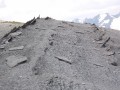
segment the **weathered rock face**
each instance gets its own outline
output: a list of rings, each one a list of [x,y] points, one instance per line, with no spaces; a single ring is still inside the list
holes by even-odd
[[[48,17],[46,18],[32,19],[22,26],[23,27],[16,28],[8,34],[1,40],[0,45],[0,90],[119,90],[120,88],[120,67],[119,69],[120,63],[120,42],[119,38],[120,36],[120,32],[116,31],[106,31],[102,28],[99,28],[94,25],[86,24],[79,24],[70,22],[60,21],[55,20]]]

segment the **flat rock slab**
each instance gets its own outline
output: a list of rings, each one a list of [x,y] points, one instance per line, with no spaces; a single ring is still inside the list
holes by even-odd
[[[15,33],[11,33],[10,36],[13,37],[17,36],[22,34],[22,32],[13,32]]]
[[[115,54],[115,52],[109,51],[103,54],[106,54],[104,55],[110,56]]]
[[[98,44],[103,44],[105,42],[103,41],[97,41]]]
[[[17,46],[19,47],[14,47],[9,49],[10,51],[17,50],[23,50],[24,48],[24,46]]]
[[[14,67],[22,63],[27,61],[27,57],[23,56],[17,56],[11,55],[13,56],[10,56],[6,58],[7,64],[9,67]]]
[[[4,49],[5,47],[5,45],[0,45],[0,49]]]

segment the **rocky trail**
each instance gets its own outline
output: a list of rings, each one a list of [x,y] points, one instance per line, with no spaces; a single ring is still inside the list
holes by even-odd
[[[0,90],[120,90],[120,41],[119,39],[120,35],[120,31],[106,30],[103,28],[96,27],[95,25],[87,24],[81,24],[70,22],[62,21],[58,21],[48,17],[44,18],[34,18],[26,23],[22,26],[14,29],[3,37],[0,41]]]

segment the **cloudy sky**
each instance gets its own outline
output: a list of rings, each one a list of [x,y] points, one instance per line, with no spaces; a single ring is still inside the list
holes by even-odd
[[[74,19],[75,18],[83,19],[84,18],[88,17],[92,17],[96,15],[96,14],[103,13],[110,13],[114,14],[115,13],[120,12],[120,0],[0,0],[0,19],[5,20],[11,20],[24,22],[34,17],[34,16],[38,17],[40,13],[40,16],[43,17],[49,16],[55,19],[62,20],[69,20],[69,21]]]

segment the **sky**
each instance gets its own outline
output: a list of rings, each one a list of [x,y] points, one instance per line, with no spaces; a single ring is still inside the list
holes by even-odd
[[[76,18],[83,19],[87,17],[89,18],[101,13],[109,13],[114,14],[120,12],[120,0],[0,0],[0,20],[16,21],[25,22],[31,19],[31,18],[39,16],[44,17],[48,16],[58,20],[65,20],[70,21]]]

